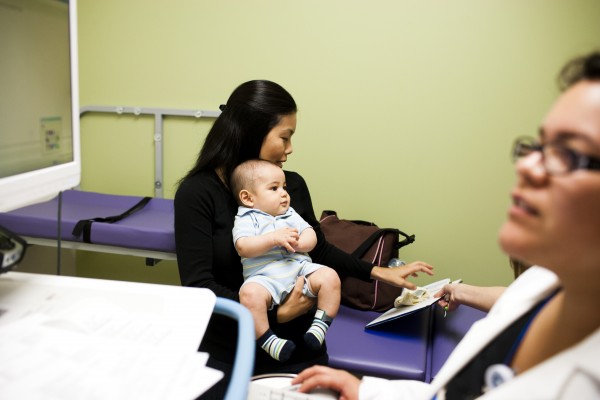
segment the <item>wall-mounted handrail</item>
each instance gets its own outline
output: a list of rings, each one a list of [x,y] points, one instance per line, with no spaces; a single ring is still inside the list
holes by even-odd
[[[163,198],[163,149],[162,140],[163,142],[164,117],[173,116],[193,117],[198,119],[203,118],[217,118],[222,111],[202,110],[170,109],[166,108],[140,107],[114,106],[103,106],[91,105],[89,106],[84,106],[80,108],[80,117],[87,113],[93,112],[98,113],[114,113],[119,115],[126,114],[131,114],[135,116],[144,115],[153,115],[155,120],[154,129],[154,145],[155,161],[154,184],[154,197]]]

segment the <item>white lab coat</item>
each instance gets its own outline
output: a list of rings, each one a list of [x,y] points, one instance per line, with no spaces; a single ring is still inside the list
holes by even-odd
[[[474,324],[450,356],[433,381],[429,384],[416,381],[401,380],[393,381],[370,377],[364,377],[360,386],[359,398],[363,400],[404,399],[416,400],[423,399],[432,399],[438,392],[438,399],[443,398],[441,392],[450,379],[491,341],[509,325],[558,288],[558,277],[548,270],[540,267],[531,267],[509,286],[490,311],[487,316]],[[484,394],[480,399],[600,399],[600,328],[578,344],[560,353]]]

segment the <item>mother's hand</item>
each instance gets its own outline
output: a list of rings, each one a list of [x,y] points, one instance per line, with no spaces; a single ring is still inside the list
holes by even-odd
[[[433,276],[433,267],[425,262],[417,261],[406,265],[397,267],[384,267],[374,266],[371,272],[371,278],[379,280],[398,287],[403,287],[411,290],[416,289],[416,285],[405,279],[410,276],[417,277],[419,271]]]
[[[304,284],[304,276],[299,276],[296,281],[294,288],[290,294],[286,298],[284,302],[277,308],[277,321],[280,323],[288,322],[306,313],[312,309],[316,302],[316,298],[310,298],[303,294],[302,292]]]

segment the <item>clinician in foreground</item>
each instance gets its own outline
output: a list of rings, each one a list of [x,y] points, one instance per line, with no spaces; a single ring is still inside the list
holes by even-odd
[[[293,384],[302,383],[300,391],[305,392],[319,386],[339,391],[342,399],[465,399],[469,398],[504,399],[600,399],[600,315],[596,299],[600,273],[600,52],[571,61],[561,72],[560,81],[564,90],[543,121],[537,139],[517,139],[513,152],[516,162],[517,182],[511,194],[512,202],[507,219],[500,231],[499,240],[503,251],[517,260],[546,267],[532,266],[510,285],[494,305],[487,316],[474,325],[430,384],[414,381],[396,381],[367,377],[360,380],[347,372],[318,366],[305,370],[294,379]]]

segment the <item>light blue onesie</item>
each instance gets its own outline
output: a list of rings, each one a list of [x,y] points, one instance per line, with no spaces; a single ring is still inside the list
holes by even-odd
[[[316,297],[309,289],[306,276],[324,266],[313,262],[307,253],[290,253],[283,247],[279,246],[273,248],[263,255],[252,258],[242,258],[244,283],[252,282],[259,283],[269,291],[273,300],[272,305],[281,303],[292,290],[298,276],[305,276],[305,281],[303,293],[310,297]],[[239,238],[262,235],[285,227],[296,228],[300,234],[307,228],[312,228],[305,220],[290,207],[286,213],[274,217],[260,210],[239,206],[232,233],[234,245]]]

